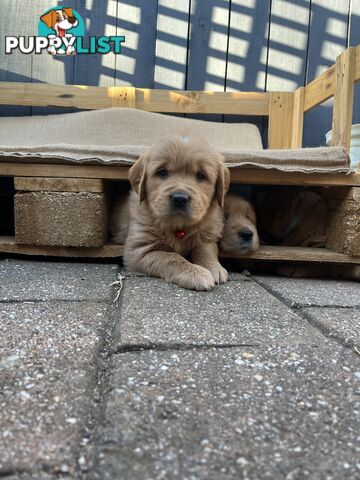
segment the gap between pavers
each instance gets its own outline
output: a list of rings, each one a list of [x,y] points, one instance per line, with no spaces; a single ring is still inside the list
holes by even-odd
[[[208,292],[197,292],[184,289],[159,279],[132,276],[125,279],[118,308],[113,346],[114,351],[130,350],[136,348],[180,348],[217,345],[221,346],[250,345],[268,345],[294,343],[320,344],[324,337],[319,331],[256,283],[251,281],[231,281]]]
[[[314,307],[310,308],[303,308],[298,312],[309,320],[314,325],[318,327],[325,335],[338,341],[345,346],[353,348],[358,346],[359,353],[360,351],[360,309],[354,308],[339,308]]]
[[[349,281],[339,280],[307,279],[297,279],[285,277],[263,276],[254,276],[252,278],[269,292],[293,308],[302,307],[360,307],[360,283]]]
[[[78,460],[81,438],[92,433],[98,390],[98,373],[103,367],[103,349],[106,337],[112,329],[112,307],[105,303],[77,302],[53,302],[0,304],[0,346],[1,354],[0,367],[1,401],[0,436],[1,453],[0,460],[0,476],[10,472],[23,472],[31,478],[32,472],[45,471],[44,476],[61,473],[78,478]]]

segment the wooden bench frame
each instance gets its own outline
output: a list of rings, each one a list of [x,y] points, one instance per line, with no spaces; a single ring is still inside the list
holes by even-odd
[[[349,148],[351,131],[354,96],[354,84],[360,80],[360,45],[347,49],[336,59],[336,63],[307,85],[292,92],[228,92],[156,90],[131,87],[101,87],[5,82],[0,82],[0,105],[78,108],[76,109],[135,108],[147,111],[168,113],[227,114],[269,116],[268,143],[269,149],[302,148],[304,114],[334,96],[332,131],[332,145]],[[112,180],[128,178],[128,167],[39,164],[28,164],[0,162],[0,176],[18,177],[79,178]],[[360,187],[360,172],[349,174],[309,174],[291,173],[245,168],[231,171],[232,183],[285,185]],[[344,263],[360,263],[360,257],[353,257],[325,249],[313,249],[282,247],[264,247],[249,257],[255,259],[313,261]],[[0,252],[6,252],[39,255],[80,256],[117,256],[122,254],[122,246],[107,245],[96,249],[79,248],[35,247],[16,245],[13,237],[1,237],[0,242]]]

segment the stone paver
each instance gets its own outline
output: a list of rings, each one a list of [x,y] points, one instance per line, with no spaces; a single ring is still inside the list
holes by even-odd
[[[325,339],[322,347],[295,346],[260,348],[203,349],[171,352],[148,351],[115,355],[112,361],[104,422],[98,431],[96,468],[90,473],[90,479],[213,479],[319,479],[336,480],[359,478],[360,473],[358,436],[360,427],[358,412],[360,407],[355,384],[360,374],[360,360],[352,352]]]
[[[272,293],[293,306],[321,306],[360,307],[360,283],[349,281],[323,280],[321,279],[295,279],[283,277],[259,276],[255,279]]]
[[[114,336],[114,349],[119,350],[135,346],[173,346],[211,345],[267,344],[296,342],[317,344],[323,336],[306,321],[254,282],[246,281],[231,281],[224,285],[215,287],[211,292],[198,292],[186,290],[158,279],[142,278],[125,278],[118,319]]]
[[[182,480],[273,479],[300,480],[304,479],[337,480],[360,477],[358,437],[360,398],[355,396],[355,383],[360,377],[360,357],[342,345],[351,346],[358,342],[359,314],[359,285],[354,283],[257,277],[256,281],[236,273],[230,275],[231,281],[208,292],[188,291],[156,279],[127,273],[120,299],[116,306],[112,302],[116,292],[111,285],[120,269],[115,265],[8,260],[0,262],[0,476],[9,480],[177,479]]]
[[[304,308],[301,312],[323,331],[327,335],[338,339],[343,343],[349,346],[360,345],[360,310],[351,308],[314,308]]]
[[[0,301],[54,300],[68,300],[111,301],[113,297],[113,288],[109,286],[114,280],[118,267],[114,265],[75,263],[44,262],[6,260],[0,262]]]
[[[110,320],[111,309],[108,305],[97,303],[58,302],[48,303],[24,303],[0,304],[0,477],[8,472],[36,469],[41,467],[47,471],[55,471],[72,472],[77,464],[76,453],[79,449],[81,438],[87,435],[87,430],[92,421],[93,401],[96,395],[97,375],[102,366],[101,350]]]

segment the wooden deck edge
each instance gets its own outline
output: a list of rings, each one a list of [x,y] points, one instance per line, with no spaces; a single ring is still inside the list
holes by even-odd
[[[360,186],[360,173],[345,174],[333,173],[311,173],[283,172],[273,169],[230,168],[231,182],[239,184],[261,184],[284,185],[325,186]],[[50,164],[10,163],[0,163],[0,176],[17,177],[79,178],[114,180],[127,180],[129,167],[90,165],[70,165]]]
[[[354,257],[336,252],[323,248],[286,247],[274,246],[263,246],[257,251],[245,256],[237,256],[220,253],[220,257],[247,260],[286,261],[307,262],[317,262],[347,264],[360,264],[360,257]],[[15,238],[2,236],[0,239],[0,252],[5,253],[38,256],[48,256],[88,258],[114,258],[123,256],[124,249],[122,245],[108,244],[98,248],[58,247],[35,246],[19,245],[15,243]]]

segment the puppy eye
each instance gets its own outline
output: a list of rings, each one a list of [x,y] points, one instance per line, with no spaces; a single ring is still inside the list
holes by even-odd
[[[196,174],[196,176],[197,180],[201,181],[206,180],[206,174],[202,171],[198,171]]]
[[[168,170],[166,168],[163,168],[159,169],[156,173],[156,175],[162,178],[164,178],[168,176]]]

